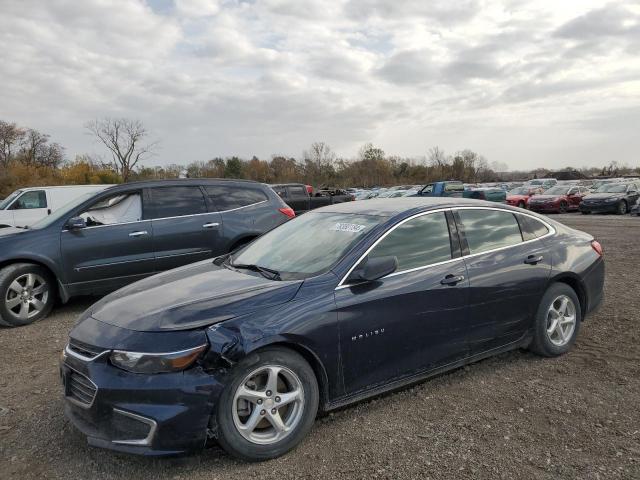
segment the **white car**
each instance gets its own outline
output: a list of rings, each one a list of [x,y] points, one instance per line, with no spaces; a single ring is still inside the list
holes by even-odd
[[[87,193],[96,193],[113,185],[76,185],[72,186],[32,187],[17,190],[0,202],[0,228],[9,227],[27,227],[57,210],[66,204]]]

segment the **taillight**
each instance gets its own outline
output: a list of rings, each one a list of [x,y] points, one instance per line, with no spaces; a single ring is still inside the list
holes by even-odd
[[[289,207],[285,207],[287,208],[281,208],[277,210],[289,218],[293,218],[295,217],[295,213],[293,209]]]
[[[594,240],[591,243],[591,245],[594,250],[599,256],[603,256],[603,249],[601,245],[598,241]]]

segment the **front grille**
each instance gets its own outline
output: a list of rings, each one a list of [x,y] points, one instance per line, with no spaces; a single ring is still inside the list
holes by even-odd
[[[71,370],[68,375],[66,381],[67,382],[66,389],[67,396],[75,400],[83,405],[89,406],[92,404],[97,391],[97,388],[93,382],[83,375]]]
[[[84,357],[92,358],[104,352],[105,349],[87,344],[73,339],[69,340],[68,348],[72,351]]]

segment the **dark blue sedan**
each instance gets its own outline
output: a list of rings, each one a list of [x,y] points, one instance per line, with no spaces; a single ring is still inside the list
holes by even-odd
[[[280,456],[300,443],[310,429],[319,410],[327,411],[508,350],[526,347],[545,357],[565,354],[574,343],[583,319],[603,300],[604,265],[601,246],[591,236],[541,216],[506,206],[473,200],[408,198],[338,204],[313,211],[279,226],[237,252],[163,273],[121,289],[90,307],[71,332],[61,365],[67,417],[88,437],[89,444],[126,452],[158,455],[179,453],[203,447],[208,439],[215,439],[231,454],[247,460],[262,460]]]

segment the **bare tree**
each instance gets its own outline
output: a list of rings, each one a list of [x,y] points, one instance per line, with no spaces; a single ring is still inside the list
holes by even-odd
[[[104,118],[105,119],[91,121],[85,125],[88,131],[108,148],[112,156],[114,167],[122,177],[124,183],[128,180],[134,168],[145,158],[154,152],[157,142],[142,144],[149,134],[140,121],[123,118],[116,119]]]
[[[21,143],[21,148],[19,154],[19,159],[26,165],[32,166],[57,168],[61,164],[64,159],[64,149],[59,143],[48,143],[50,136],[42,133],[34,129],[27,129],[23,136]]]
[[[0,120],[0,165],[7,167],[13,158],[14,153],[13,148],[20,144],[25,134],[25,130],[19,127],[14,123],[10,123]]]

